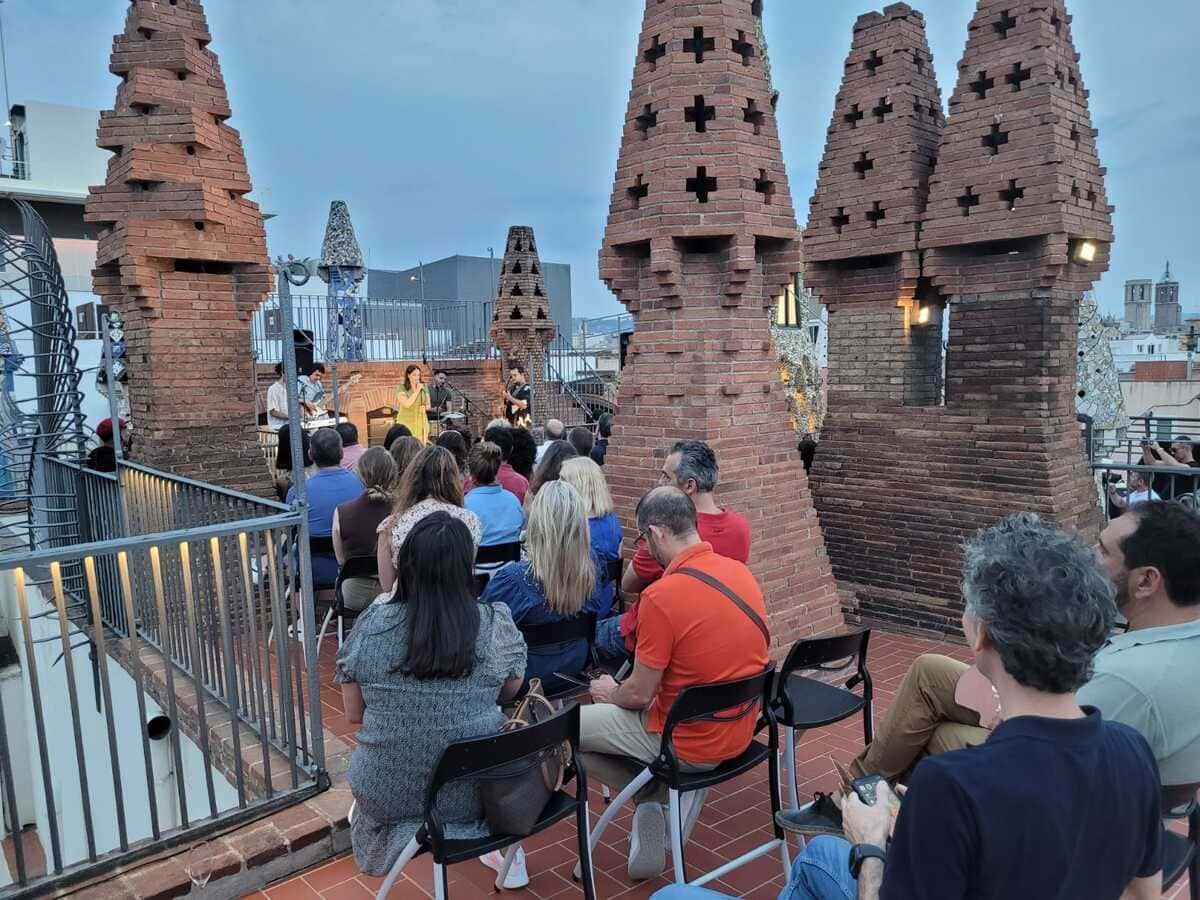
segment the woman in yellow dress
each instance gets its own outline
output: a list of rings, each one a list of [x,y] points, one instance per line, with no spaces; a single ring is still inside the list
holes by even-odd
[[[424,443],[428,443],[429,429],[427,411],[432,407],[426,386],[422,382],[422,375],[420,367],[414,364],[405,369],[404,382],[397,390],[396,400],[398,409],[394,421],[408,427],[413,437]]]

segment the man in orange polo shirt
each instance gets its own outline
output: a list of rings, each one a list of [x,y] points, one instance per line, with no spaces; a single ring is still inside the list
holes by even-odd
[[[619,685],[608,675],[591,682],[592,705],[581,709],[581,746],[589,773],[614,789],[629,783],[629,771],[612,763],[612,755],[649,763],[659,755],[662,726],[678,694],[686,687],[746,677],[761,672],[768,662],[767,614],[761,590],[745,564],[719,555],[698,535],[696,506],[678,487],[666,486],[652,489],[638,505],[639,545],[644,539],[646,551],[666,570],[662,577],[642,592],[635,662],[630,677]],[[705,771],[744,752],[752,738],[757,715],[749,714],[727,722],[702,722],[683,725],[674,730],[673,741],[683,769]],[[652,786],[638,796],[630,839],[629,877],[641,879],[657,876],[665,867],[666,823],[661,787]],[[703,791],[684,794],[685,842],[703,801]],[[725,593],[684,570],[692,570],[723,585],[743,602],[744,609]]]

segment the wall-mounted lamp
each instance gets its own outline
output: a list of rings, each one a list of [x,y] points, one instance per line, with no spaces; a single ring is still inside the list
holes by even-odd
[[[1094,241],[1086,239],[1073,242],[1072,247],[1072,258],[1074,262],[1085,265],[1089,265],[1095,261],[1098,251],[1098,244]]]
[[[917,324],[926,325],[930,323],[931,319],[931,308],[927,305],[923,305],[919,307],[917,315]]]

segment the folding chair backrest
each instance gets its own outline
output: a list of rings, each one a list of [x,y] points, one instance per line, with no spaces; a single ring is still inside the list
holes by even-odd
[[[678,725],[696,721],[733,721],[762,710],[765,715],[769,714],[767,702],[775,667],[769,664],[766,669],[756,674],[745,678],[710,684],[690,686],[681,691],[671,707],[663,728],[663,741],[668,741],[671,731]]]
[[[446,747],[432,773],[426,790],[424,820],[427,826],[433,826],[431,837],[436,843],[442,839],[434,812],[438,793],[446,784],[475,776],[486,776],[490,771],[541,752],[555,749],[565,741],[570,742],[574,756],[578,754],[580,726],[579,705],[571,702],[557,713],[541,722],[527,727],[454,742]]]
[[[310,554],[315,555],[331,556],[335,553],[332,536],[310,536],[309,542],[310,546]]]
[[[594,642],[596,627],[596,615],[592,613],[581,613],[576,616],[559,622],[533,625],[519,624],[518,627],[525,639],[528,648],[532,648],[586,639],[590,648]]]
[[[378,558],[374,555],[368,556],[357,556],[348,558],[339,570],[339,582],[351,578],[367,578],[378,577]]]
[[[622,581],[624,565],[624,560],[618,557],[617,559],[611,560],[606,564],[605,579],[606,583],[612,582],[619,587]]]
[[[1182,785],[1162,786],[1161,793],[1162,816],[1178,817],[1186,814],[1197,802],[1197,795],[1200,790],[1200,783]]]
[[[793,673],[807,670],[836,671],[845,667],[845,661],[857,659],[856,674],[869,683],[869,676],[866,669],[867,652],[871,630],[866,629],[849,634],[801,639],[793,645],[780,670],[780,679],[785,679]],[[834,663],[842,663],[842,665],[829,665]]]
[[[475,561],[475,565],[501,565],[508,562],[516,562],[520,560],[521,548],[521,543],[519,541],[478,547]]]

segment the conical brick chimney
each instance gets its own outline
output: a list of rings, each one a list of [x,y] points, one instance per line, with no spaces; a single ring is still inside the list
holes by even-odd
[[[94,290],[125,317],[136,459],[180,474],[249,489],[263,489],[267,474],[256,439],[250,316],[272,286],[259,207],[244,196],[252,189],[239,136],[226,122],[231,113],[217,57],[208,48],[211,38],[200,0],[132,0],[123,34],[115,36],[110,69],[121,78],[113,110],[101,113],[97,145],[112,152],[105,185],[92,188],[85,219],[101,226]]]
[[[842,624],[820,529],[810,499],[769,334],[769,313],[800,269],[799,238],[775,122],[774,98],[760,44],[761,4],[735,0],[648,0],[600,262],[600,276],[635,316],[635,332],[619,392],[616,430],[605,470],[629,535],[636,500],[655,484],[665,455],[677,439],[701,439],[713,445],[722,468],[717,502],[748,517],[752,531],[751,566],[763,587],[771,617],[773,653],[781,653],[794,639]]]

